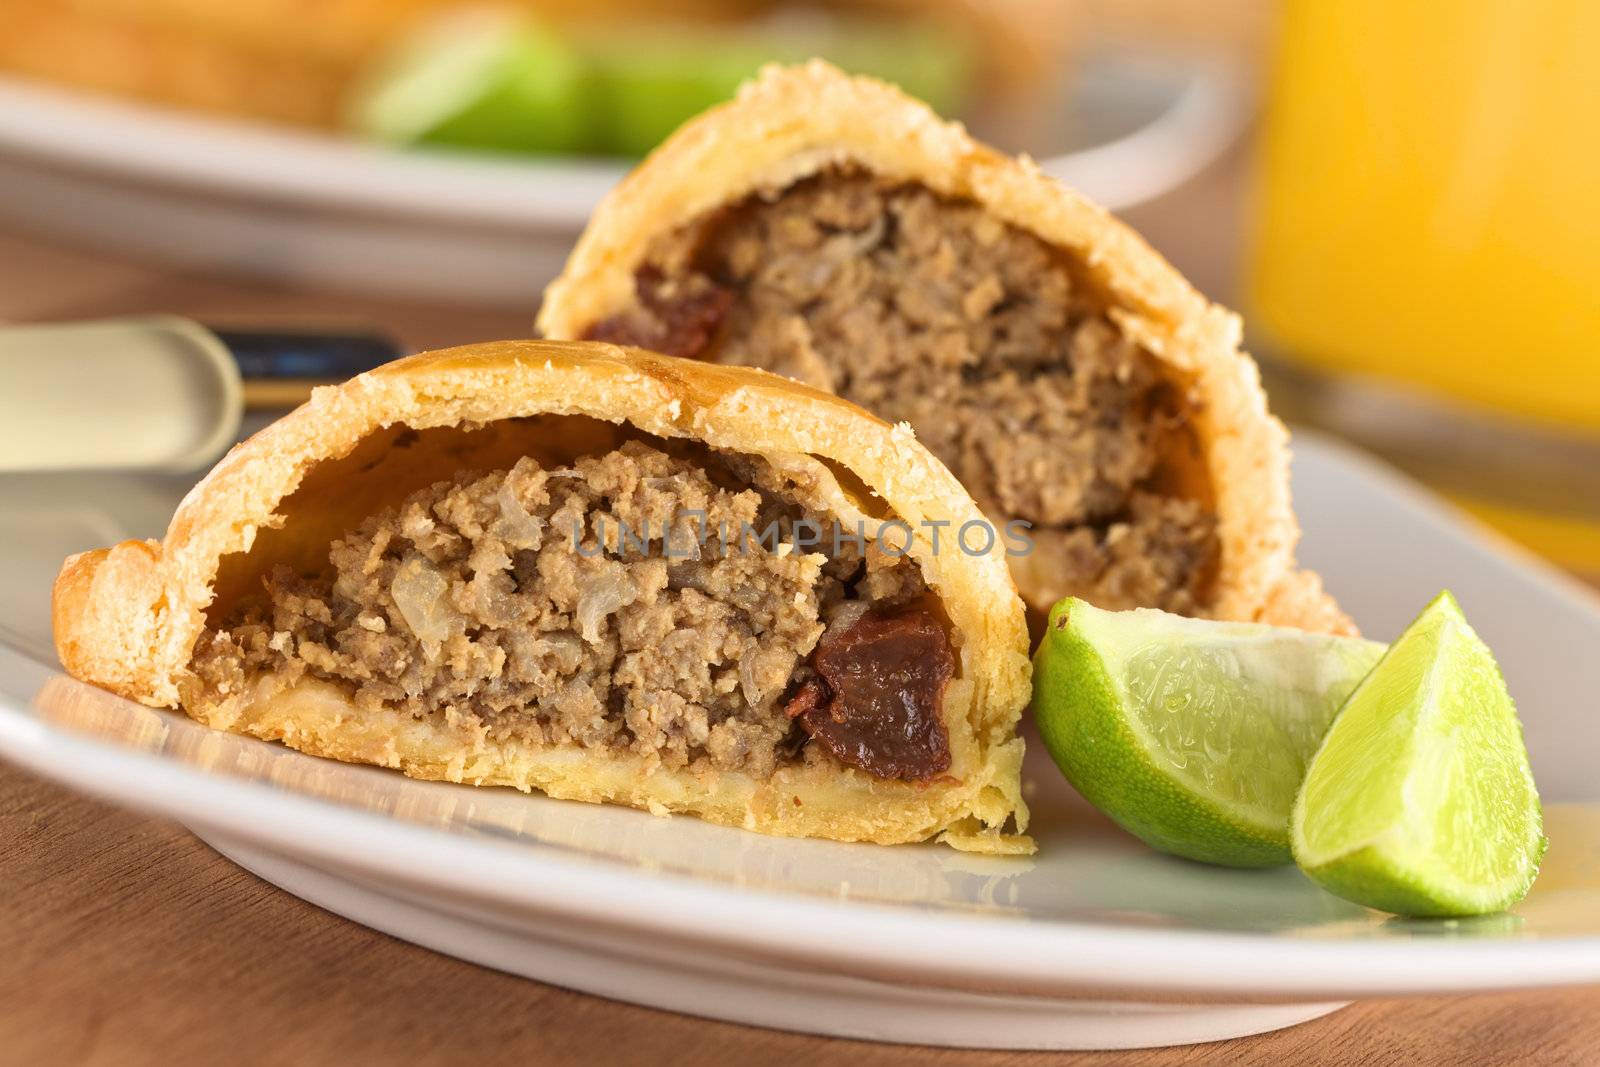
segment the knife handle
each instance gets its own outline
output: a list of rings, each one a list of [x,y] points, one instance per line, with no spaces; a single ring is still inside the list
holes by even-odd
[[[179,316],[154,315],[72,323],[0,327],[0,472],[83,469],[193,470],[208,464],[236,439],[244,407],[290,407],[304,400],[314,385],[344,380],[399,356],[394,343],[372,334],[224,328],[213,330]]]

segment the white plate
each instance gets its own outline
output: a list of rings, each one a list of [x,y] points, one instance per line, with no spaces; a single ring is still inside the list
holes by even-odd
[[[477,154],[387,150],[346,138],[178,112],[61,90],[0,75],[0,218],[104,247],[116,247],[181,263],[271,277],[284,281],[497,304],[520,303],[532,309],[598,201],[623,174],[626,165],[610,160],[503,158]],[[1203,166],[1235,137],[1247,113],[1239,85],[1217,68],[1110,55],[1085,66],[1073,95],[1072,141],[1042,165],[1114,210],[1167,191]]]
[[[1301,435],[1295,469],[1296,496],[1307,533],[1304,554],[1371,634],[1389,637],[1442,586],[1450,586],[1498,654],[1521,708],[1553,842],[1541,882],[1511,914],[1462,922],[1401,921],[1327,896],[1292,869],[1252,872],[1206,868],[1153,853],[1086,810],[1035,747],[1028,769],[1040,854],[1032,859],[977,858],[934,846],[888,848],[769,838],[695,822],[491,790],[411,781],[393,773],[323,761],[268,744],[208,731],[178,715],[145,709],[69,680],[49,666],[45,590],[62,553],[104,541],[114,530],[148,534],[182,483],[155,477],[2,480],[0,590],[11,607],[0,652],[0,753],[37,772],[103,797],[181,819],[226,855],[290,891],[358,921],[465,959],[602,995],[734,1021],[844,1036],[965,1046],[1056,1048],[1126,1047],[1206,1040],[1271,1029],[1320,1015],[1355,997],[1600,981],[1600,717],[1592,713],[1600,682],[1600,646],[1600,607],[1585,591],[1478,531],[1385,468],[1329,442]]]

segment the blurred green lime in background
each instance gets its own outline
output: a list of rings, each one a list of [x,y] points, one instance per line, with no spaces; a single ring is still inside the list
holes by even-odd
[[[512,153],[642,156],[689,118],[728,98],[766,62],[799,62],[818,55],[853,73],[869,74],[897,84],[943,113],[958,112],[969,101],[976,73],[976,56],[953,33],[931,24],[810,18],[777,20],[742,26],[650,25],[608,30],[604,35],[566,34],[505,11],[458,12],[421,26],[378,64],[354,96],[348,120],[361,135],[390,144],[446,146]]]
[[[566,41],[529,21],[501,12],[460,12],[427,24],[375,67],[370,79],[355,95],[350,119],[359,132],[374,139],[394,144],[428,144],[522,153],[564,153],[581,151],[592,123],[586,83],[588,75],[582,55]]]

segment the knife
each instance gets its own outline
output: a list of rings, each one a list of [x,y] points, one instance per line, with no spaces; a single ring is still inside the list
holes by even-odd
[[[193,470],[208,464],[236,439],[244,409],[288,408],[304,400],[316,385],[341,381],[392,360],[403,353],[391,339],[371,332],[329,332],[281,327],[207,326],[178,315],[151,315],[84,322],[0,327],[0,472],[84,469]]]

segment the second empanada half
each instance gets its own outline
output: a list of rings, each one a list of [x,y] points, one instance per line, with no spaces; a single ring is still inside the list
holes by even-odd
[[[598,210],[540,311],[539,326],[550,337],[606,339],[711,361],[757,365],[829,390],[909,427],[959,477],[991,519],[1029,524],[1033,550],[1010,559],[1019,588],[1036,613],[1070,594],[1109,608],[1148,606],[1194,615],[1345,631],[1350,625],[1313,574],[1295,567],[1298,528],[1289,503],[1287,432],[1268,412],[1255,364],[1241,349],[1238,318],[1206,300],[1130,229],[1029,162],[993,151],[891,87],[814,62],[794,69],[770,68],[730,103],[686,125],[616,189]]]

